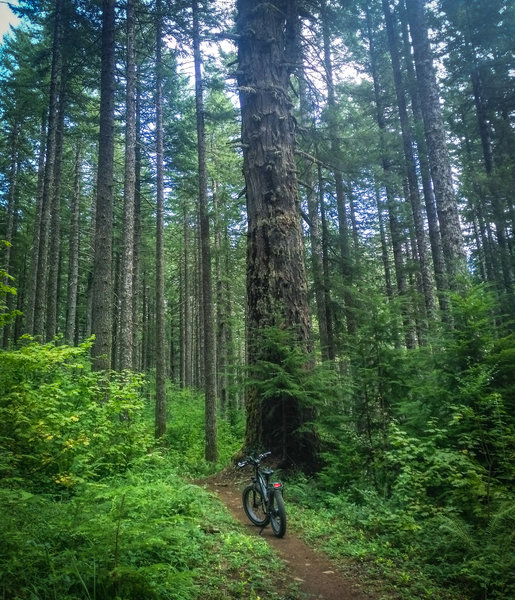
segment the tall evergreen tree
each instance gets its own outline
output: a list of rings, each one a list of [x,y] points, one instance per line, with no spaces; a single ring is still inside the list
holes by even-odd
[[[43,337],[45,333],[47,302],[49,251],[49,245],[55,182],[56,152],[58,123],[59,117],[59,91],[62,66],[62,34],[63,0],[56,0],[53,27],[53,37],[49,100],[47,136],[42,195],[42,201],[38,255],[35,287],[33,333]]]
[[[444,257],[448,274],[452,278],[465,271],[465,258],[462,234],[456,198],[454,193],[449,155],[446,140],[446,133],[441,110],[440,97],[428,32],[424,0],[406,0],[407,13],[413,45],[413,51],[425,130],[432,178],[436,197]]]
[[[291,113],[292,104],[288,94],[290,67],[287,58],[288,46],[285,31],[291,32],[294,24],[291,20],[297,18],[294,0],[276,0],[256,5],[252,0],[238,0],[238,81],[242,119],[242,140],[248,219],[247,288],[248,300],[248,359],[251,366],[262,360],[274,362],[273,356],[267,356],[263,333],[269,327],[280,327],[291,331],[298,347],[307,352],[310,347],[310,324],[307,300],[307,288],[294,155],[294,126]],[[294,397],[275,397],[264,401],[253,388],[247,395],[247,421],[245,445],[249,448],[269,447],[285,462],[313,464],[315,450],[314,437],[309,428],[300,429],[307,424],[308,412]]]
[[[156,94],[155,99],[156,121],[156,210],[157,214],[156,231],[156,304],[155,308],[156,316],[156,396],[155,419],[155,434],[158,439],[166,433],[166,365],[165,342],[165,293],[164,270],[164,179],[163,102],[163,64],[162,60],[163,34],[163,9],[161,1],[157,0],[156,7]]]
[[[126,7],[126,109],[125,132],[125,164],[122,250],[120,276],[120,338],[118,342],[121,369],[131,369],[133,365],[134,342],[133,305],[134,264],[134,234],[136,178],[136,74],[135,51],[135,11],[134,0],[127,0]]]
[[[202,303],[204,340],[203,352],[205,406],[205,459],[211,462],[216,462],[218,458],[216,412],[216,376],[215,372],[216,358],[212,281],[210,229],[208,203],[208,191],[206,156],[204,108],[202,70],[202,60],[200,46],[200,23],[199,8],[197,0],[192,0],[194,65],[195,73],[195,89],[199,194],[199,222],[200,226]]]
[[[113,171],[114,149],[114,101],[115,79],[115,0],[103,0],[102,9],[102,34],[100,100],[100,121],[96,200],[96,223],[93,280],[92,330],[96,337],[92,353],[95,360],[94,365],[97,370],[107,370],[111,368],[112,342],[112,296],[113,292],[111,255],[113,228]]]

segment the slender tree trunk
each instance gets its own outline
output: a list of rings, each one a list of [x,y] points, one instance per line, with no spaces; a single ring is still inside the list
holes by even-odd
[[[375,191],[378,220],[381,244],[381,255],[385,278],[385,290],[387,298],[391,302],[394,297],[388,248],[387,240],[385,230],[381,196],[379,188],[377,186]]]
[[[183,208],[183,287],[182,285],[183,295],[182,311],[183,319],[182,349],[183,363],[183,377],[182,381],[183,387],[189,387],[193,384],[192,367],[192,337],[191,333],[192,329],[192,307],[191,280],[190,275],[191,271],[190,260],[190,226],[187,214],[186,205]]]
[[[20,313],[15,320],[12,338],[15,343],[21,337],[24,332],[23,329],[24,325],[23,310],[26,303],[27,278],[28,270],[27,266],[30,265],[30,261],[27,260],[28,256],[25,256],[26,260],[23,261],[22,271],[17,281],[18,289],[16,300],[16,308]],[[22,166],[18,165],[18,169]]]
[[[116,248],[113,251],[113,262],[112,267],[113,289],[112,314],[112,354],[111,369],[119,371],[121,368],[121,349],[120,338],[121,320],[120,316],[121,312],[121,254],[120,249]],[[118,229],[116,222],[113,222],[113,232]],[[114,214],[116,215],[116,210]]]
[[[508,291],[512,289],[513,283],[512,261],[510,255],[510,250],[506,230],[505,204],[498,194],[492,179],[494,165],[491,136],[491,128],[488,118],[487,105],[484,95],[484,87],[477,55],[477,51],[473,40],[471,19],[468,6],[465,6],[467,21],[467,28],[464,35],[467,49],[469,55],[468,59],[471,64],[471,80],[478,127],[481,143],[484,165],[488,180],[487,190],[492,206],[493,219],[495,226],[502,270],[502,278],[501,287]]]
[[[61,195],[64,125],[66,102],[66,69],[63,65],[60,84],[59,103],[55,144],[55,156],[52,186],[51,213],[49,255],[49,260],[46,307],[46,339],[51,340],[58,334],[59,285],[61,250]]]
[[[475,173],[471,174],[473,190],[472,206],[474,215],[478,223],[481,243],[478,248],[482,248],[486,272],[486,276],[485,280],[498,285],[499,264],[493,234],[492,227],[487,214],[484,199],[484,189],[480,184]],[[464,144],[467,162],[474,164],[472,146],[469,137],[465,135],[464,140]],[[466,117],[461,115],[462,123]]]
[[[97,194],[95,188],[92,198],[90,209],[91,217],[90,240],[88,256],[90,267],[90,271],[88,274],[86,300],[86,326],[85,337],[90,339],[93,329],[93,279],[94,257],[95,247],[96,225],[96,208],[97,204],[96,199]]]
[[[335,163],[333,174],[336,194],[338,218],[339,240],[342,273],[344,289],[343,294],[345,306],[347,333],[351,336],[355,334],[357,327],[351,290],[353,275],[352,259],[350,253],[349,232],[346,207],[343,175],[340,167],[341,157],[341,150],[337,135],[338,127],[335,121],[335,116],[337,109],[331,52],[330,23],[326,5],[326,0],[322,0],[321,7],[325,75],[327,86],[327,103],[329,110],[328,124],[331,155]]]
[[[67,314],[66,321],[65,338],[68,344],[72,345],[75,340],[77,309],[79,270],[80,220],[81,178],[81,147],[79,142],[76,149],[74,176],[74,190],[71,214],[71,224],[69,244],[69,263],[67,293]]]
[[[388,42],[391,59],[403,143],[403,147],[408,185],[408,190],[415,228],[417,257],[420,267],[426,311],[429,319],[433,319],[436,308],[431,275],[431,268],[426,250],[426,237],[420,199],[415,160],[413,153],[413,143],[405,96],[405,90],[400,62],[398,46],[398,38],[395,28],[395,23],[390,9],[388,0],[382,0],[383,9],[387,32]]]
[[[122,253],[120,275],[120,325],[119,332],[120,366],[121,370],[132,369],[133,365],[134,344],[133,310],[134,258],[135,213],[136,139],[136,92],[135,37],[135,17],[134,0],[127,0],[126,7],[126,112],[125,135],[125,168],[124,191],[123,226]]]
[[[352,233],[353,248],[352,251],[354,257],[357,257],[359,252],[359,237],[358,224],[356,216],[356,206],[355,197],[351,188],[348,193],[349,205],[349,214]]]
[[[112,278],[112,261],[111,257],[113,224],[113,170],[114,148],[114,99],[115,77],[115,0],[103,0],[102,11],[102,44],[101,59],[102,63],[100,101],[100,121],[96,213],[95,250],[93,276],[92,327],[96,338],[92,353],[95,370],[109,370],[111,366],[112,344],[112,293],[113,289]]]
[[[441,111],[439,94],[424,9],[424,0],[406,0],[407,13],[413,45],[415,65],[420,96],[431,171],[437,205],[444,257],[448,274],[453,279],[452,286],[456,285],[455,276],[465,273],[465,255],[456,199],[453,190],[450,161],[445,138],[445,130]]]
[[[402,38],[409,93],[411,101],[411,108],[414,120],[414,131],[419,162],[429,234],[434,273],[439,305],[444,321],[450,323],[450,309],[448,295],[449,288],[443,252],[435,197],[430,172],[426,140],[425,139],[421,105],[411,51],[406,11],[403,0],[398,4],[398,20],[402,29]]]
[[[329,262],[329,235],[325,205],[324,184],[321,165],[318,161],[317,168],[318,190],[318,205],[320,209],[321,241],[322,263],[325,314],[325,320],[327,328],[327,352],[329,360],[334,360],[336,355],[335,342],[334,338],[331,293],[330,273]]]
[[[20,133],[20,125],[17,120],[13,125],[10,137],[10,166],[7,181],[7,219],[5,231],[3,239],[8,243],[4,250],[2,247],[3,256],[2,267],[9,274],[11,259],[11,246],[14,240],[15,226],[16,201],[17,197],[17,185],[19,165],[18,162],[18,140]]]
[[[200,389],[204,389],[205,384],[204,375],[204,355],[203,351],[204,339],[204,320],[202,291],[202,271],[201,250],[200,227],[198,221],[198,213],[197,218],[194,241],[195,245],[195,255],[194,271],[195,275],[193,296],[194,300],[194,314],[193,321],[195,324],[192,337],[193,351],[194,387]]]
[[[139,72],[138,77],[136,99],[136,137],[135,160],[135,186],[134,209],[134,238],[133,261],[133,292],[132,303],[133,339],[132,343],[133,349],[133,362],[132,369],[138,372],[141,368],[141,346],[140,342],[141,338],[140,287],[140,267],[141,225],[141,169],[142,165],[141,154],[141,113],[139,83]]]
[[[156,252],[156,396],[155,419],[155,432],[156,438],[161,438],[166,432],[166,373],[165,350],[165,325],[164,270],[164,178],[163,113],[162,48],[163,44],[162,35],[162,23],[163,17],[161,0],[156,2],[156,15],[157,19],[156,26],[156,185],[157,207]]]
[[[322,360],[325,361],[330,360],[329,335],[327,318],[328,314],[326,303],[322,250],[322,241],[319,212],[318,201],[315,189],[311,185],[307,196],[310,225],[311,258],[313,282],[316,302],[316,310],[320,342],[320,348]]]
[[[17,197],[17,184],[19,169],[20,168],[18,154],[18,139],[20,132],[20,125],[17,120],[12,127],[10,138],[10,166],[7,181],[7,219],[5,231],[3,238],[7,243],[5,247],[0,246],[0,253],[3,253],[3,270],[8,274],[10,273],[11,261],[13,254],[12,250],[16,229]],[[3,328],[3,347],[7,349],[11,336],[11,327],[10,323],[6,323]],[[6,312],[11,312],[14,298],[9,293],[5,301],[7,307]],[[19,288],[19,281],[17,285]]]
[[[225,228],[224,220],[221,214],[221,210],[218,195],[218,187],[217,182],[213,180],[212,183],[213,197],[214,225],[214,237],[216,293],[216,370],[218,395],[220,399],[220,409],[222,417],[226,419],[228,415],[228,395],[227,366],[228,368],[227,355],[228,349],[226,344],[227,340],[226,330],[229,326],[229,320],[226,310],[227,305],[225,299],[226,287],[225,282],[228,275],[223,271],[224,257],[226,250],[223,246],[223,237],[222,233]]]
[[[404,265],[403,243],[405,238],[402,225],[400,221],[399,209],[392,184],[392,175],[391,160],[387,153],[385,140],[386,122],[379,78],[379,73],[372,29],[369,21],[368,26],[370,62],[373,83],[377,125],[379,129],[379,143],[381,155],[381,160],[384,176],[386,199],[390,230],[398,294],[403,299],[401,308],[406,346],[410,348],[415,347],[415,341],[412,322],[409,316],[409,308],[406,301],[407,291],[406,275]]]
[[[309,222],[309,230],[311,249],[311,264],[319,335],[321,356],[324,361],[329,360],[329,348],[326,300],[324,286],[322,256],[322,243],[318,200],[314,183],[313,163],[309,159],[304,161],[303,178],[306,188]],[[301,127],[310,133],[309,120],[309,110],[305,77],[302,68],[298,68]]]
[[[185,293],[184,289],[185,271],[182,258],[179,264],[179,383],[181,388],[185,388],[186,372],[185,334]]]
[[[199,173],[199,203],[202,279],[202,294],[204,345],[203,350],[205,405],[205,457],[207,461],[216,462],[218,458],[217,437],[216,402],[216,376],[215,372],[216,358],[211,263],[210,230],[207,191],[207,177],[203,93],[202,84],[199,15],[198,0],[192,0],[193,18],[193,40],[195,80],[198,161]]]
[[[56,148],[56,139],[58,123],[59,81],[62,64],[61,50],[62,38],[62,16],[63,0],[56,0],[55,8],[51,71],[50,80],[50,89],[46,152],[43,187],[40,238],[36,290],[34,309],[34,334],[43,337],[45,332],[45,324],[47,293],[48,269],[48,250],[50,230],[51,208],[53,196],[53,189]]]
[[[25,324],[25,329],[27,333],[34,335],[34,330],[35,310],[37,291],[37,282],[39,266],[39,250],[41,243],[41,227],[43,203],[44,175],[44,169],[46,150],[45,142],[47,135],[47,121],[46,114],[43,114],[41,123],[38,168],[38,177],[35,212],[34,217],[30,273],[28,280],[28,285],[26,309]]]
[[[302,159],[302,178],[306,191],[306,198],[308,207],[311,268],[315,297],[320,349],[322,360],[329,360],[329,347],[326,299],[323,275],[322,240],[318,202],[318,198],[315,187],[314,163],[313,158]],[[309,154],[314,132],[310,122],[311,116],[308,94],[308,88],[304,68],[303,48],[301,43],[302,31],[300,19],[296,19],[295,23],[297,30],[293,32],[294,36],[292,46],[292,62],[298,65],[296,72],[298,80],[299,93],[300,123],[303,131],[307,133],[305,137]]]
[[[223,298],[222,300],[224,308],[223,312],[225,320],[224,327],[224,346],[226,351],[225,358],[226,371],[225,378],[227,389],[226,393],[229,421],[231,425],[235,425],[236,421],[237,403],[236,392],[232,391],[235,388],[236,378],[234,374],[237,361],[233,333],[232,318],[233,310],[231,277],[232,273],[230,261],[230,255],[229,250],[230,246],[228,230],[226,226],[224,229],[224,245],[226,250],[224,254],[224,275]]]
[[[148,360],[149,330],[149,310],[148,306],[149,304],[147,280],[147,274],[144,270],[142,280],[142,339],[141,344],[142,348],[141,353],[141,363],[143,372],[149,368]]]

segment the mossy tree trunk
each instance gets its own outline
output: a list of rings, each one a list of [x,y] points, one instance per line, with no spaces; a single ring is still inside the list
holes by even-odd
[[[307,354],[310,348],[310,325],[307,297],[307,289],[294,152],[294,121],[291,114],[292,104],[287,92],[290,74],[289,52],[296,10],[294,1],[280,0],[258,4],[251,0],[238,0],[238,6],[239,60],[238,80],[242,117],[242,139],[248,218],[247,278],[248,324],[248,360],[251,367],[262,361],[273,361],[263,341],[263,335],[270,326],[290,330],[297,345]],[[248,450],[269,449],[285,463],[313,464],[316,438],[311,431],[298,432],[311,415],[308,407],[302,406],[297,398],[274,397],[263,401],[256,389],[250,389],[247,398],[247,422],[245,443]]]

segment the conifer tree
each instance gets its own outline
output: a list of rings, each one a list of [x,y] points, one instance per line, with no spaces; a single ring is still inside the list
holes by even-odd
[[[248,301],[248,352],[250,365],[255,365],[261,360],[274,362],[274,355],[267,356],[264,333],[268,328],[277,327],[291,332],[296,346],[306,353],[310,348],[310,324],[307,300],[307,287],[294,156],[294,137],[291,101],[288,94],[290,66],[287,60],[288,44],[285,31],[290,32],[294,26],[292,19],[298,19],[294,0],[277,0],[256,5],[252,0],[238,0],[238,81],[242,119],[242,140],[248,216],[247,287]],[[256,388],[249,390],[247,401],[247,420],[245,445],[250,449],[268,447],[286,463],[290,462],[311,465],[315,462],[315,439],[310,428],[299,431],[309,417],[309,407],[302,407],[294,397],[259,398]]]
[[[112,342],[112,298],[113,288],[111,268],[112,261],[111,255],[113,228],[113,171],[114,149],[114,100],[115,78],[115,0],[103,0],[102,9],[102,43],[101,60],[102,66],[100,86],[100,123],[97,179],[95,248],[93,278],[92,331],[96,337],[92,353],[95,360],[94,364],[97,370],[107,370],[111,368]]]

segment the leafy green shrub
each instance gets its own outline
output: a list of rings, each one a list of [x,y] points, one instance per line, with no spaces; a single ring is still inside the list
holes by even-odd
[[[186,483],[172,471],[165,456],[154,452],[141,458],[124,475],[105,479],[100,482],[83,484],[72,498],[62,501],[17,490],[0,490],[0,511],[9,518],[0,519],[0,597],[22,600],[112,600],[116,598],[126,600],[218,600],[223,597],[245,600],[259,596],[274,599],[273,584],[277,581],[279,566],[265,540],[240,532],[228,514],[215,499],[199,487]]]
[[[143,419],[144,403],[139,393],[141,378],[131,373],[111,374],[109,378],[91,371],[88,354],[92,342],[87,342],[76,348],[52,344],[40,345],[29,340],[23,349],[0,353],[0,387],[3,391],[0,400],[0,475],[12,485],[20,483],[32,491],[54,491],[72,487],[81,482],[114,473],[125,468],[151,444],[150,430]]]
[[[229,421],[222,419],[218,420],[219,465],[214,465],[204,460],[205,432],[205,408],[203,394],[194,390],[184,390],[173,388],[169,391],[168,408],[168,425],[165,445],[169,453],[168,458],[177,470],[184,475],[197,476],[206,475],[214,472],[229,463],[231,459],[241,447],[244,423],[242,419],[237,421],[235,425],[231,425]]]
[[[16,288],[8,283],[14,281],[13,277],[7,273],[4,269],[0,268],[0,330],[5,325],[11,322],[17,315],[21,315],[20,311],[16,310],[10,310],[6,301],[8,296],[15,296],[17,292]],[[0,249],[2,245],[10,246],[10,244],[4,240],[0,240]]]
[[[460,581],[463,586],[479,597],[501,599],[515,597],[515,504],[511,501],[499,505],[484,525],[474,525],[456,515],[442,515],[424,524],[424,535],[420,537],[420,544],[427,561],[426,569],[429,574],[433,574],[441,580]]]

